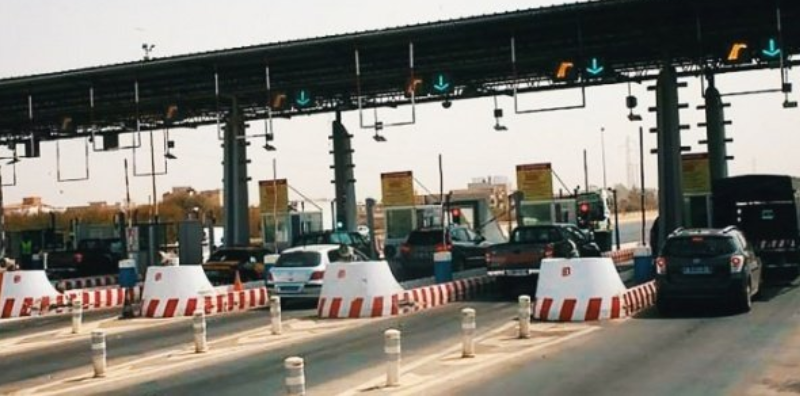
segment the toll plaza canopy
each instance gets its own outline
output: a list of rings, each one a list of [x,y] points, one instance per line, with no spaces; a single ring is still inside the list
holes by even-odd
[[[227,115],[236,103],[247,120],[436,101],[453,100],[512,93],[648,80],[665,64],[674,65],[682,76],[791,66],[800,48],[800,0],[605,0],[579,3],[388,29],[247,47],[0,80],[0,143],[6,144],[128,132],[169,127],[191,127],[214,123]]]

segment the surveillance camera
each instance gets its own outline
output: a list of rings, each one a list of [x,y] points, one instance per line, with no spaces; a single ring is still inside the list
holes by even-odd
[[[445,109],[450,109],[452,106],[452,102],[450,100],[446,100],[442,103],[442,107]]]

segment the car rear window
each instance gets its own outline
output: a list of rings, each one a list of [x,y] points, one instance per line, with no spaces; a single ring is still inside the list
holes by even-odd
[[[209,261],[218,262],[234,261],[241,262],[249,261],[252,253],[242,250],[225,250],[214,253],[210,256]]]
[[[407,243],[411,245],[430,246],[434,246],[443,242],[443,232],[440,230],[433,230],[431,231],[415,231],[411,233],[408,239]]]
[[[276,264],[276,268],[291,268],[314,267],[319,265],[321,261],[321,257],[319,253],[315,252],[293,252],[289,253],[285,253],[280,256]]]
[[[695,258],[700,257],[710,257],[721,256],[735,252],[737,248],[732,238],[720,237],[695,236],[693,237],[682,237],[669,239],[664,247],[663,254],[670,257]]]
[[[558,229],[550,227],[544,227],[538,228],[534,227],[532,228],[528,228],[517,230],[514,234],[513,241],[517,243],[532,243],[539,244],[554,243],[563,240],[563,236]]]

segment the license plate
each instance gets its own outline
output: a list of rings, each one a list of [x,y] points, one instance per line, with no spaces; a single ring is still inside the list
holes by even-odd
[[[686,275],[711,275],[712,271],[711,267],[707,266],[693,266],[689,267],[684,267],[682,272]]]
[[[528,270],[509,270],[505,272],[507,276],[527,276],[529,275]]]
[[[276,291],[279,293],[294,293],[298,292],[302,290],[303,286],[297,285],[292,285],[290,286],[276,286]]]

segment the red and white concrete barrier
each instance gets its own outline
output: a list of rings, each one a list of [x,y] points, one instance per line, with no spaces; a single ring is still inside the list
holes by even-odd
[[[625,292],[624,297],[626,316],[632,316],[642,311],[655,305],[656,301],[657,286],[656,286],[655,281],[652,281],[630,289]]]
[[[542,321],[572,322],[617,319],[625,316],[621,296],[626,290],[612,261],[607,258],[587,258],[585,259],[551,259],[543,261],[537,288],[536,302],[533,306],[533,318]]]
[[[632,263],[634,259],[635,249],[631,248],[632,249],[623,249],[618,251],[614,251],[603,253],[603,257],[611,258],[616,266],[628,263]]]
[[[62,280],[55,282],[56,289],[63,292],[66,291],[78,289],[105,287],[113,286],[118,284],[118,276],[114,275],[106,275],[104,276],[99,276]]]
[[[13,271],[9,272],[0,272],[0,319],[30,316],[37,312],[35,306],[43,301],[48,302],[52,299],[57,302],[59,301],[64,302],[65,300],[61,294],[51,285],[43,271]]]

